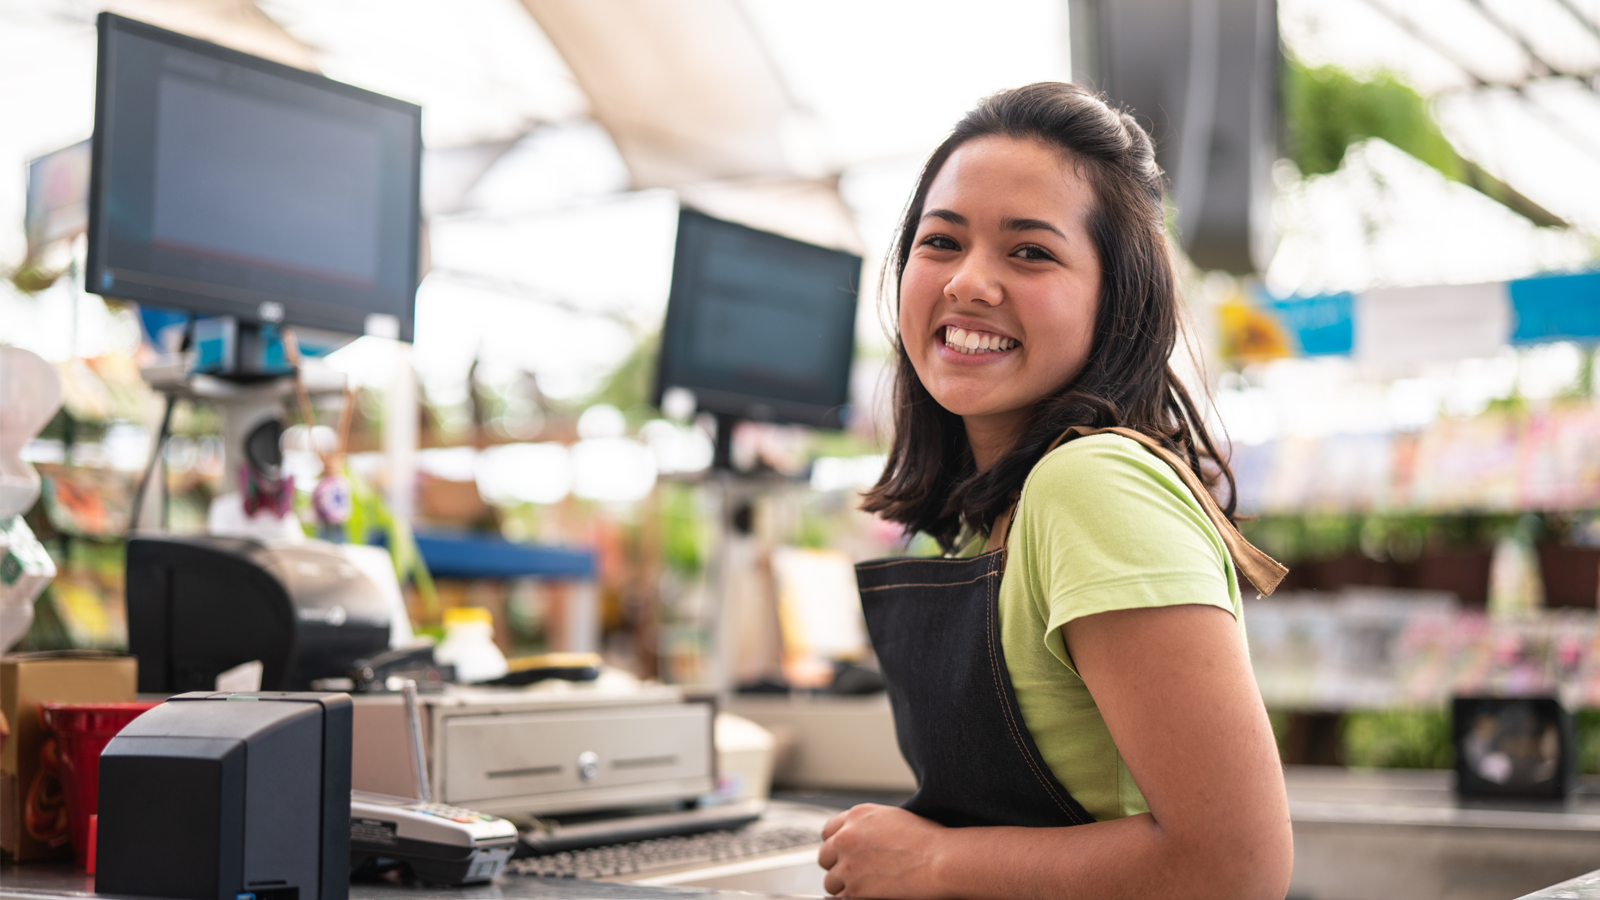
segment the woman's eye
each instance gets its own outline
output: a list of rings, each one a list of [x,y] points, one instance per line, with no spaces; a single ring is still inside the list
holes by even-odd
[[[943,250],[959,250],[959,246],[955,241],[948,237],[943,235],[931,235],[921,240],[921,245],[932,249]]]
[[[1014,254],[1026,260],[1040,261],[1053,259],[1053,257],[1049,252],[1038,246],[1028,245],[1018,249]]]

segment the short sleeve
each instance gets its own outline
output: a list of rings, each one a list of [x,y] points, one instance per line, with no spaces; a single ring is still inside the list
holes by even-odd
[[[1008,549],[1039,616],[1045,621],[1045,647],[1065,665],[1072,666],[1060,633],[1061,626],[1084,616],[1113,610],[1195,604],[1214,605],[1240,617],[1238,588],[1226,548],[1197,500],[1165,462],[1126,437],[1106,434],[1078,438],[1047,455],[1035,468],[1024,487]]]

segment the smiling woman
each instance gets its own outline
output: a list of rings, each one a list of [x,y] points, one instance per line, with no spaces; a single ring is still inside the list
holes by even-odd
[[[857,566],[864,611],[894,709],[899,743],[919,782],[905,808],[859,805],[828,822],[819,856],[830,892],[863,897],[1283,897],[1292,863],[1292,838],[1275,744],[1245,653],[1239,577],[1270,593],[1285,571],[1242,539],[1209,486],[1233,481],[1168,361],[1176,342],[1177,304],[1162,220],[1162,179],[1147,135],[1129,118],[1077,86],[1048,82],[994,95],[965,117],[925,165],[894,248],[899,332],[895,438],[883,477],[867,495],[864,508],[940,540],[946,558],[885,560]]]
[[[930,187],[901,278],[900,331],[903,347],[920,381],[946,410],[962,418],[977,466],[987,468],[1009,444],[1040,400],[1063,389],[1084,367],[1093,337],[1101,269],[1087,226],[1094,193],[1058,150],[1033,139],[994,136],[973,140],[954,151]]]

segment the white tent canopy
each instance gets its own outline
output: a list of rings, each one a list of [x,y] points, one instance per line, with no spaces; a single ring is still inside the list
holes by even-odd
[[[672,211],[680,198],[712,213],[864,253],[873,273],[921,160],[963,110],[994,89],[1068,75],[1067,0],[877,2],[746,0],[455,0],[448,4],[414,0],[0,0],[0,157],[15,175],[0,181],[0,270],[21,259],[22,165],[28,158],[85,138],[91,127],[94,61],[93,14],[107,8],[424,104],[426,197],[434,271],[419,293],[417,365],[440,400],[461,390],[466,361],[481,356],[488,372],[534,371],[558,394],[583,392],[659,321],[670,273]],[[1600,70],[1599,0],[1280,0],[1286,46],[1307,62],[1392,69],[1432,96],[1448,135],[1472,158],[1536,201],[1590,231],[1600,228],[1600,102],[1587,75]],[[1388,180],[1384,193],[1289,186],[1279,205],[1285,239],[1268,278],[1274,289],[1341,289],[1451,277],[1463,252],[1450,230],[1475,234],[1474,270],[1507,277],[1588,260],[1587,237],[1534,232],[1472,192],[1446,190],[1425,167],[1387,163],[1382,151],[1353,157]],[[65,285],[32,299],[0,289],[0,340],[33,346],[51,356],[93,351],[128,328],[96,324],[93,301],[81,305],[79,345],[55,337],[72,306]],[[862,339],[879,339],[879,318],[868,295],[863,301]],[[1430,239],[1431,221],[1452,224]]]

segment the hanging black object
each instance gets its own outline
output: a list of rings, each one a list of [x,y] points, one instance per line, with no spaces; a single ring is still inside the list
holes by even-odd
[[[1105,92],[1111,100],[1129,109],[1155,140],[1157,160],[1170,179],[1170,197],[1176,209],[1176,227],[1183,249],[1199,267],[1246,274],[1263,270],[1275,243],[1270,224],[1272,191],[1271,168],[1278,156],[1279,82],[1281,63],[1276,0],[1069,0],[1074,81]]]

